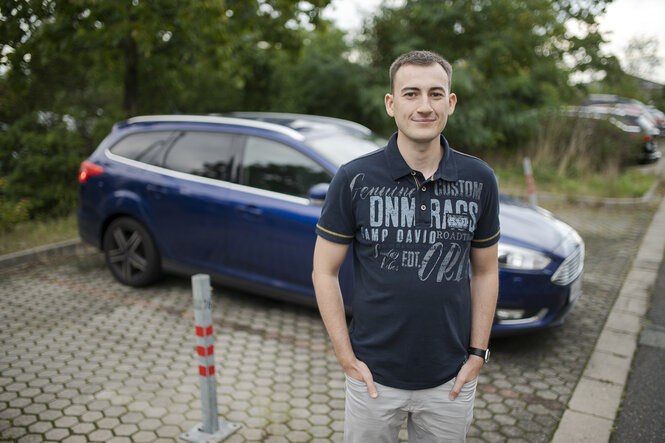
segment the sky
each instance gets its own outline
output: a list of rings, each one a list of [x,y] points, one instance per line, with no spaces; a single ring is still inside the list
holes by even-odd
[[[607,8],[605,15],[599,18],[601,32],[609,42],[602,49],[607,53],[615,54],[621,60],[625,52],[624,50],[630,39],[636,37],[656,37],[659,43],[659,49],[658,54],[662,62],[655,72],[646,78],[665,85],[665,0],[614,0]],[[364,17],[371,16],[373,12],[377,10],[383,0],[333,0],[324,12],[324,17],[334,20],[340,28],[349,31],[356,31],[360,29]],[[388,4],[401,4],[404,0],[388,0]]]

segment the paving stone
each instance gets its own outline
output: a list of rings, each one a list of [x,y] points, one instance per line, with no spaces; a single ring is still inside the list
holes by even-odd
[[[311,425],[307,420],[301,419],[293,419],[288,422],[288,424],[289,428],[293,430],[304,430],[302,431],[308,430],[311,426]]]
[[[169,437],[174,438],[182,434],[182,430],[179,427],[171,425],[164,425],[160,427],[154,432],[160,437]]]
[[[500,425],[502,430],[507,426],[504,425],[513,425],[517,422],[516,418],[506,414],[497,414],[492,417],[494,421],[495,421]]]
[[[292,431],[286,436],[289,441],[292,442],[307,442],[312,439],[308,432],[298,431]]]
[[[112,432],[109,430],[104,429],[102,430],[96,430],[88,434],[88,438],[92,441],[106,442],[106,441],[110,440],[113,436]]]
[[[262,441],[265,439],[266,435],[264,431],[260,429],[249,429],[242,432],[242,436],[239,435],[227,441],[243,441],[243,437],[248,441]]]
[[[16,440],[19,443],[37,443],[42,441],[43,438],[44,437],[38,434],[28,434]]]
[[[31,399],[19,397],[21,398],[16,398],[8,402],[9,407],[14,408],[24,408],[27,406],[32,404],[32,403]],[[35,411],[38,412],[40,411]]]
[[[57,428],[49,430],[44,436],[46,440],[53,441],[59,441],[63,440],[70,435],[70,431],[67,429]]]
[[[26,426],[26,427],[37,421],[37,417],[33,415],[26,414],[24,415],[20,415],[16,417],[13,421],[14,426]]]
[[[27,429],[22,426],[20,427],[11,427],[4,429],[0,432],[0,438],[5,439],[9,441],[14,441],[23,436],[27,434]]]
[[[79,423],[71,427],[72,432],[76,434],[87,434],[95,429],[95,426],[91,423]]]
[[[6,323],[13,334],[0,333],[0,369],[0,440],[11,430],[19,438],[86,442],[91,437],[108,437],[108,441],[174,441],[180,433],[200,423],[202,416],[193,327],[190,281],[170,276],[151,287],[138,290],[117,284],[106,269],[102,255],[90,250],[72,259],[41,263],[20,272],[0,272],[0,304],[12,314]],[[220,286],[213,291],[218,409],[221,416],[239,423],[244,427],[226,441],[343,441],[344,379],[316,310],[236,292]],[[587,253],[583,296],[562,327],[522,336],[491,339],[492,359],[481,373],[469,441],[548,442],[570,399],[621,285],[651,214],[650,209],[626,210],[562,206],[553,211],[577,229],[586,241]],[[626,315],[643,305],[643,300],[624,302]],[[610,347],[612,337],[602,337],[598,344]],[[29,430],[49,426],[53,427],[40,435]],[[16,293],[25,301],[13,304]],[[399,434],[403,442],[407,436],[405,428]],[[628,323],[632,318],[617,319]]]
[[[54,425],[50,422],[40,421],[33,424],[28,427],[28,431],[31,433],[37,433],[42,434],[52,429]]]
[[[74,426],[75,424],[79,423],[78,419],[75,417],[68,416],[64,416],[64,417],[59,418],[54,421],[54,425],[58,428],[70,428]]]
[[[61,411],[57,410],[47,410],[38,414],[39,419],[43,421],[52,421],[57,419],[63,415]]]
[[[103,418],[103,414],[101,412],[97,411],[87,411],[80,415],[80,417],[81,421],[86,422],[95,422]]]
[[[133,435],[132,436],[132,440],[135,442],[147,442],[155,440],[157,437],[154,432],[150,431],[140,431]]]

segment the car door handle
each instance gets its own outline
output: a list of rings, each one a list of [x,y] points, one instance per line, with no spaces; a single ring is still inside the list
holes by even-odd
[[[146,187],[146,191],[150,194],[155,201],[160,201],[163,197],[167,196],[168,192],[167,188],[165,186],[153,184],[148,184]]]
[[[148,184],[145,189],[149,192],[157,193],[162,194],[167,194],[167,190],[165,186],[152,184]]]
[[[263,210],[260,208],[256,206],[250,205],[241,205],[236,207],[237,210],[246,216],[253,218],[259,217],[263,215]]]

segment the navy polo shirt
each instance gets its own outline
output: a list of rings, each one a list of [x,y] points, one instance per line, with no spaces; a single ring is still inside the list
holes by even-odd
[[[399,152],[394,133],[386,147],[342,165],[332,180],[316,230],[318,235],[333,242],[348,244],[353,242],[354,285],[353,318],[349,326],[351,342],[357,358],[366,363],[378,383],[400,389],[425,389],[441,385],[454,377],[466,359],[470,336],[470,319],[469,252],[471,247],[487,247],[499,241],[499,201],[497,184],[492,169],[480,159],[453,150],[441,135],[444,154],[437,171],[428,178],[410,168]]]

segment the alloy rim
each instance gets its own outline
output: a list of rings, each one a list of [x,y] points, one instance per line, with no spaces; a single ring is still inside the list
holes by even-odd
[[[147,267],[147,262],[143,245],[143,239],[139,232],[135,230],[125,230],[118,226],[112,233],[112,247],[109,251],[109,262],[120,274],[125,281],[131,281],[146,271]]]

